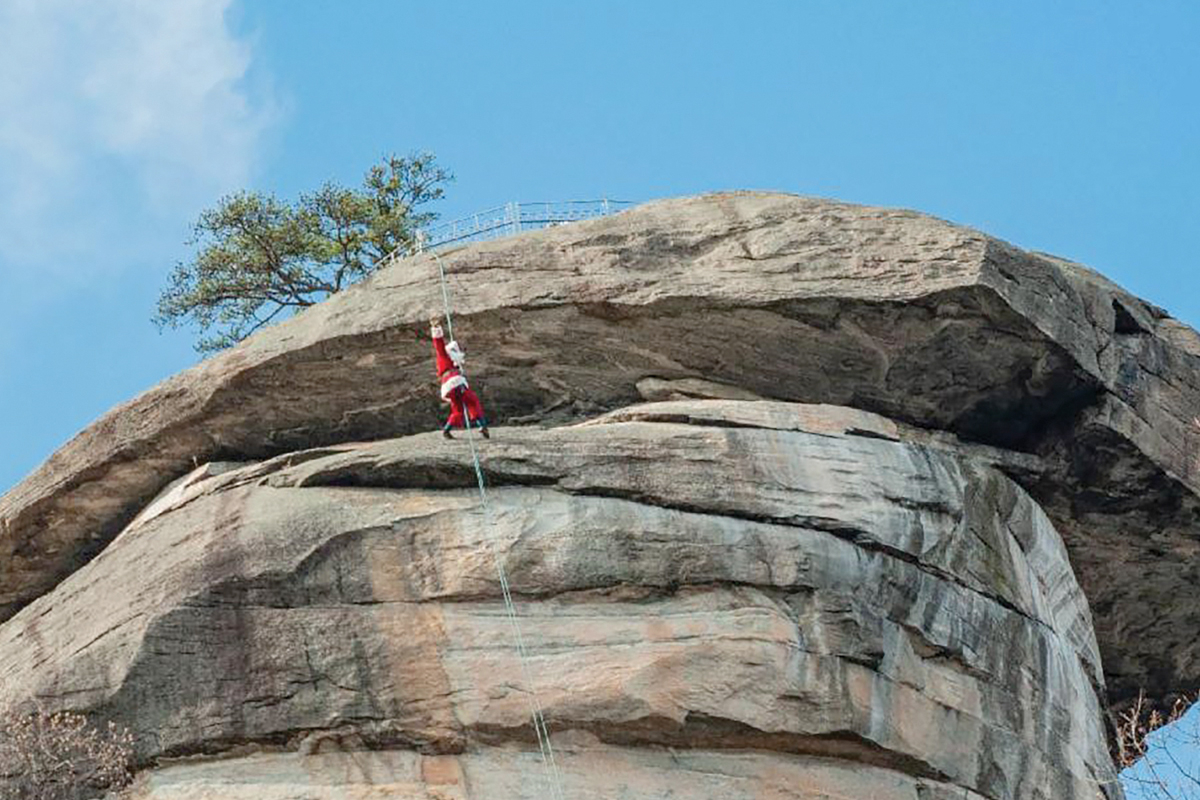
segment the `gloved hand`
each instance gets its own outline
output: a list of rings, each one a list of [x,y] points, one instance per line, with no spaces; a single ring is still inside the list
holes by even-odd
[[[461,367],[465,360],[465,353],[456,341],[453,340],[447,344],[446,349],[447,353],[456,366]]]

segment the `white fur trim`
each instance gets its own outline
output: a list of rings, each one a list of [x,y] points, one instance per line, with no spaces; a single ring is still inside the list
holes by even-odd
[[[443,330],[440,325],[436,325],[431,328],[431,334],[432,338],[443,338],[444,334]]]
[[[465,354],[462,350],[457,341],[453,340],[446,345],[447,354],[456,365],[461,367],[465,360]]]
[[[444,400],[453,390],[459,387],[467,387],[467,380],[461,375],[456,375],[444,381],[441,386],[441,395]]]

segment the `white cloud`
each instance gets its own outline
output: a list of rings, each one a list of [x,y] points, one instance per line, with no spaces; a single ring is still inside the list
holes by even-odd
[[[111,251],[112,237],[127,237],[150,220],[189,218],[218,194],[249,183],[264,134],[275,115],[269,93],[250,89],[252,47],[230,30],[227,19],[231,0],[0,0],[0,278],[10,268],[62,271],[56,265],[77,263],[102,246]]]

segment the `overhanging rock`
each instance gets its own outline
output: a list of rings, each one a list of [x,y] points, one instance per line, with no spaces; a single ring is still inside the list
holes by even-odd
[[[1190,610],[1200,598],[1195,572],[1196,475],[1199,342],[1196,333],[1081,266],[1015,248],[978,232],[915,213],[764,193],[731,193],[651,203],[617,215],[445,253],[461,337],[469,350],[471,371],[498,421],[557,422],[591,415],[637,401],[639,381],[708,381],[776,400],[831,403],[877,412],[907,424],[954,433],[963,440],[1042,456],[1044,471],[1014,475],[1046,509],[1065,538],[1080,582],[1092,603],[1112,701],[1122,701],[1143,686],[1157,699],[1200,686],[1200,660]],[[90,426],[0,501],[0,607],[7,618],[92,558],[163,486],[199,461],[256,459],[307,447],[405,434],[432,426],[439,411],[421,327],[441,301],[429,256],[398,262],[362,284],[144,393]]]

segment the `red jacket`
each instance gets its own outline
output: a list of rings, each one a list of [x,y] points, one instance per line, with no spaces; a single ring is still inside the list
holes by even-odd
[[[458,387],[467,387],[468,383],[460,368],[454,361],[447,349],[441,327],[436,325],[432,330],[432,335],[438,376],[441,383],[441,396],[445,401],[451,392]]]

